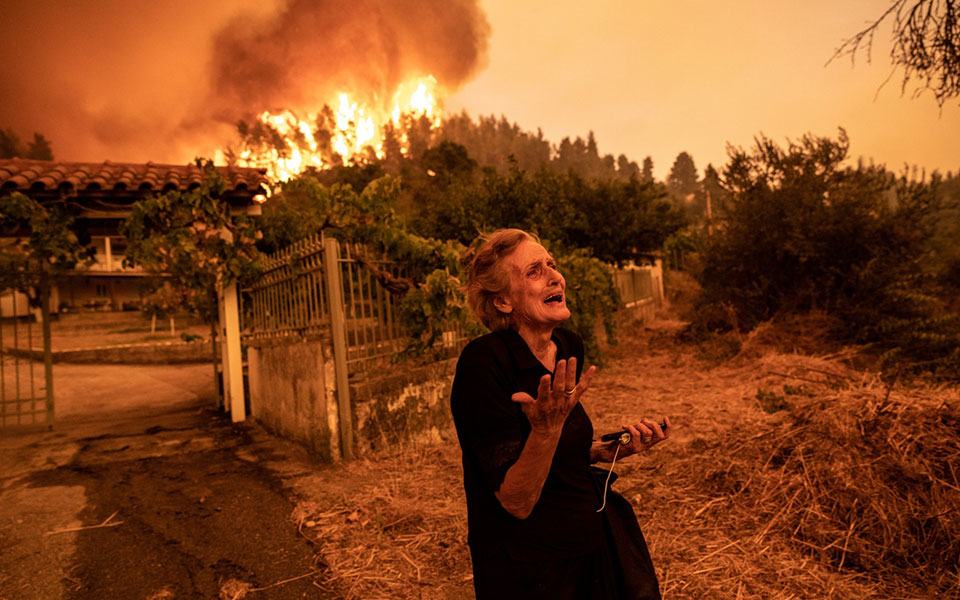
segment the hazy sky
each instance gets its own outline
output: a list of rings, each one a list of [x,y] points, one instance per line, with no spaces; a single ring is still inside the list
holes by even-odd
[[[718,167],[726,162],[726,145],[749,146],[760,131],[780,142],[808,133],[836,137],[838,127],[845,127],[851,139],[851,157],[864,156],[899,172],[904,162],[955,173],[960,167],[960,99],[940,110],[929,92],[917,98],[900,94],[901,71],[876,93],[889,74],[888,24],[877,39],[872,65],[860,58],[853,68],[848,58],[824,66],[842,40],[854,34],[890,4],[883,0],[790,0],[725,0],[721,2],[682,0],[578,0],[482,0],[492,29],[488,67],[445,103],[447,111],[465,109],[472,114],[502,114],[529,131],[540,127],[551,142],[595,131],[601,153],[624,154],[637,161],[651,154],[658,178],[665,176],[679,151],[689,151],[701,172],[708,162]]]

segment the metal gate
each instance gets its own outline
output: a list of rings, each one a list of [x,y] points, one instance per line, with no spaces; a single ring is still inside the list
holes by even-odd
[[[54,411],[49,300],[49,282],[43,274],[25,269],[6,270],[0,277],[0,433],[24,429],[53,427]]]

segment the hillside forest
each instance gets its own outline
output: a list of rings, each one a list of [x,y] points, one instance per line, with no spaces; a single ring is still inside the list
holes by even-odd
[[[681,151],[662,182],[653,177],[653,160],[600,154],[594,134],[555,144],[500,117],[470,118],[466,113],[451,116],[435,129],[424,119],[405,120],[402,131],[388,131],[387,139],[408,139],[408,151],[386,142],[384,154],[323,170],[309,170],[281,185],[255,222],[230,223],[236,244],[188,243],[198,220],[214,231],[230,221],[214,208],[218,187],[216,180],[192,192],[141,202],[127,223],[128,259],[152,271],[177,271],[179,286],[168,283],[152,306],[172,310],[178,305],[209,313],[210,287],[219,278],[248,278],[256,275],[258,257],[281,249],[322,229],[341,239],[372,244],[392,258],[412,266],[405,315],[421,353],[450,320],[471,321],[458,286],[439,282],[462,277],[461,259],[482,233],[502,227],[518,227],[536,233],[556,256],[568,280],[578,283],[571,291],[574,327],[590,342],[600,322],[614,341],[617,298],[607,265],[644,264],[661,257],[669,268],[693,277],[698,285],[686,335],[701,342],[731,331],[748,332],[762,323],[795,314],[823,314],[835,340],[862,346],[876,358],[878,366],[955,378],[960,370],[960,173],[927,173],[905,165],[899,172],[849,155],[850,141],[842,128],[834,138],[808,134],[782,143],[759,135],[751,148],[729,148],[727,164],[698,169],[692,156]],[[12,130],[3,131],[3,155],[52,157],[51,144],[40,134],[24,145]],[[245,147],[282,147],[267,125],[239,123],[238,132]],[[209,252],[214,261],[159,260],[157,244],[180,247],[185,254]],[[4,228],[28,227],[29,206],[2,214]],[[427,317],[422,313],[427,304],[447,307]]]

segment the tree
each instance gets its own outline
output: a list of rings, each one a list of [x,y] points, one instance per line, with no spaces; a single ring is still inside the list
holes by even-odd
[[[35,132],[33,139],[28,145],[26,153],[23,157],[38,160],[52,161],[54,157],[50,143],[45,137]]]
[[[406,190],[401,200],[406,206],[409,215],[407,220],[413,230],[421,231],[424,235],[441,239],[461,239],[473,230],[475,236],[475,226],[470,223],[470,215],[476,215],[478,206],[475,197],[478,170],[476,161],[470,157],[465,146],[449,141],[442,141],[424,152],[418,168],[406,169],[404,181]]]
[[[686,208],[692,205],[699,188],[698,182],[699,178],[697,170],[692,157],[686,152],[680,152],[676,158],[667,177],[666,184],[671,195],[677,204]]]
[[[258,270],[256,240],[261,235],[246,218],[231,216],[229,203],[222,197],[228,185],[212,162],[198,159],[197,164],[205,175],[199,188],[184,192],[174,191],[140,200],[132,206],[130,215],[120,228],[128,241],[124,265],[143,267],[145,271],[163,276],[161,286],[148,301],[149,305],[164,312],[185,308],[211,321],[216,307],[216,286],[255,276]]]
[[[21,152],[21,143],[18,136],[11,129],[0,129],[0,159],[20,157]]]
[[[920,268],[935,224],[931,218],[940,209],[936,185],[894,176],[877,166],[844,167],[850,142],[842,128],[837,140],[808,135],[784,148],[761,135],[751,152],[732,148],[723,176],[729,196],[720,214],[720,224],[702,254],[703,267],[698,276],[703,290],[698,302],[698,324],[707,328],[739,328],[745,330],[784,313],[821,311],[837,318],[839,336],[846,341],[872,345],[888,359],[898,358],[946,376],[960,374],[960,319],[945,313],[936,298],[932,280]]]
[[[629,160],[623,153],[617,157],[617,169],[618,179],[623,180],[628,180],[632,178],[640,178],[640,170],[636,162]]]
[[[649,155],[644,158],[643,163],[642,172],[640,180],[644,183],[653,182],[654,177],[653,174],[653,167],[654,167],[652,158]]]
[[[621,264],[631,260],[640,263],[650,255],[660,251],[666,239],[686,224],[683,212],[674,207],[667,199],[667,193],[662,184],[642,183],[634,178],[627,182],[611,181],[596,181],[593,185],[584,187],[581,195],[574,203],[579,213],[573,222],[583,224],[582,229],[572,225],[567,226],[564,240],[569,248],[589,248],[595,257],[607,263]]]
[[[61,201],[44,204],[18,192],[0,198],[0,289],[15,288],[26,292],[35,306],[40,299],[40,288],[80,266],[92,264],[95,251],[89,236],[83,231],[76,228],[75,217],[66,203]]]
[[[49,141],[42,135],[35,132],[33,138],[25,147],[22,143],[14,131],[10,129],[0,129],[0,158],[14,158],[18,157],[35,160],[53,160],[53,152]]]
[[[701,182],[701,186],[705,201],[709,196],[711,218],[724,204],[726,199],[727,193],[721,182],[719,174],[712,164],[708,164],[704,171],[704,176]]]
[[[894,0],[890,6],[870,25],[845,41],[836,51],[831,59],[846,55],[853,61],[858,53],[864,52],[870,62],[874,37],[883,22],[892,18],[893,25],[891,38],[893,43],[890,53],[892,66],[905,69],[900,91],[905,92],[911,81],[917,81],[920,87],[914,94],[930,89],[941,109],[945,102],[960,95],[960,4],[952,0]]]

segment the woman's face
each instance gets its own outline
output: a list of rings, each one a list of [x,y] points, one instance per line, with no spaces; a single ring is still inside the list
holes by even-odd
[[[564,277],[557,271],[553,257],[538,243],[531,240],[525,240],[509,255],[503,261],[504,267],[510,271],[510,291],[499,298],[497,304],[498,310],[510,314],[516,326],[553,327],[570,317],[570,312],[566,305]]]

